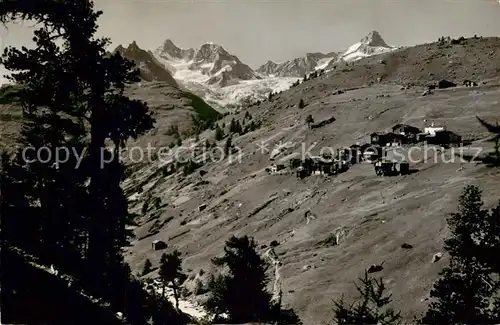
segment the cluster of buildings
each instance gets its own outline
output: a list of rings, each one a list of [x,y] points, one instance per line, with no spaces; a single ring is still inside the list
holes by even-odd
[[[371,145],[379,145],[383,147],[388,146],[400,146],[408,144],[424,143],[444,146],[446,147],[462,143],[462,137],[454,132],[448,130],[443,126],[435,126],[433,122],[430,127],[425,127],[423,131],[416,127],[405,124],[398,124],[393,127],[391,132],[384,133],[378,132],[370,134]]]
[[[387,152],[383,148],[425,143],[447,147],[462,143],[462,137],[453,132],[448,130],[443,126],[436,126],[432,124],[422,130],[416,127],[405,124],[398,124],[393,127],[391,132],[377,132],[370,134],[370,142],[361,145],[355,144],[347,148],[337,149],[333,157],[327,156],[315,156],[303,159],[293,158],[289,160],[289,165],[290,169],[295,170],[298,178],[302,178],[312,175],[336,175],[347,171],[351,166],[364,161],[371,162],[374,166],[375,171],[377,175],[382,176],[405,175],[410,173],[409,163],[405,161],[398,162],[387,159]],[[286,168],[284,164],[273,164],[270,169],[270,173],[276,173]]]

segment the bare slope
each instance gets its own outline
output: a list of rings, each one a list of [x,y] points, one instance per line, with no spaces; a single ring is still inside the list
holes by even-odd
[[[262,129],[234,139],[233,143],[243,149],[244,157],[239,162],[208,163],[201,168],[209,173],[201,177],[197,172],[187,177],[180,175],[165,177],[154,168],[141,169],[124,185],[132,193],[138,184],[143,183],[144,192],[134,195],[136,211],[141,214],[140,225],[136,230],[139,240],[135,242],[127,258],[138,271],[146,257],[156,263],[162,253],[150,250],[152,240],[160,239],[181,250],[185,256],[185,268],[210,270],[210,258],[222,252],[224,241],[231,235],[253,235],[263,245],[275,240],[281,243],[276,251],[282,263],[281,274],[285,302],[296,308],[307,324],[317,324],[331,317],[332,299],[344,293],[354,294],[352,282],[372,264],[385,262],[382,274],[393,293],[397,307],[402,309],[407,320],[425,309],[426,297],[439,271],[446,263],[446,259],[436,263],[431,262],[433,254],[442,250],[447,214],[455,210],[458,196],[465,184],[477,184],[484,190],[487,204],[493,204],[499,197],[500,172],[478,164],[420,162],[410,167],[420,170],[414,175],[386,178],[378,178],[370,164],[357,165],[338,177],[326,178],[316,175],[300,181],[294,174],[270,175],[263,170],[270,165],[269,152],[261,155],[257,145],[267,141],[270,151],[279,141],[292,143],[293,147],[279,157],[301,150],[301,144],[338,147],[364,141],[370,132],[385,130],[402,121],[422,128],[425,120],[446,124],[449,129],[475,141],[474,146],[492,147],[490,143],[482,142],[488,135],[475,119],[476,114],[489,119],[497,117],[500,86],[488,86],[437,91],[433,96],[421,97],[419,89],[401,91],[399,86],[379,86],[354,90],[335,96],[331,88],[314,87],[307,90],[308,83],[276,96],[274,100],[255,108],[253,117],[265,121]],[[345,230],[347,235],[338,246],[324,247],[317,243],[340,228]],[[304,122],[309,113],[318,121],[333,116],[338,120],[324,128],[309,130]],[[147,195],[160,198],[161,206],[141,215],[142,202]],[[308,106],[301,110],[294,106],[306,92]],[[308,223],[303,215],[309,209],[318,217]],[[405,241],[414,246],[411,251],[399,248]],[[201,213],[197,207],[204,203],[208,205]]]
[[[271,100],[249,108],[254,120],[264,122],[261,129],[233,139],[233,143],[244,151],[241,161],[208,162],[201,169],[208,173],[201,176],[197,171],[186,178],[182,173],[164,177],[157,161],[137,170],[124,185],[132,201],[131,206],[140,216],[137,238],[126,257],[135,271],[139,271],[146,257],[157,263],[162,252],[151,251],[151,241],[160,239],[179,249],[185,256],[185,268],[195,271],[211,269],[210,258],[221,253],[225,241],[231,234],[255,236],[260,243],[268,245],[273,239],[281,243],[275,250],[283,265],[279,271],[285,303],[297,309],[306,324],[318,324],[331,318],[332,300],[344,293],[355,294],[352,282],[372,264],[385,262],[384,269],[376,275],[384,276],[396,302],[408,321],[425,310],[427,297],[438,272],[448,263],[446,258],[436,263],[431,262],[433,254],[441,251],[446,231],[446,216],[456,209],[457,199],[465,184],[476,184],[483,189],[487,206],[496,203],[500,194],[500,172],[475,163],[444,163],[439,156],[437,164],[420,154],[421,161],[412,165],[418,172],[411,175],[379,179],[370,164],[358,164],[340,176],[329,178],[314,176],[301,180],[286,171],[280,175],[269,175],[264,169],[272,163],[269,158],[270,152],[277,144],[289,142],[290,146],[278,159],[300,150],[303,142],[307,149],[316,142],[316,152],[323,146],[341,147],[365,141],[371,132],[387,130],[397,123],[407,123],[422,128],[426,121],[444,125],[473,142],[473,147],[492,148],[488,135],[476,120],[476,114],[491,121],[498,117],[500,86],[496,85],[500,40],[495,38],[463,40],[460,44],[426,44],[340,66],[330,74],[313,79],[275,96]],[[490,84],[477,87],[440,90],[429,96],[421,97],[423,86],[442,78],[460,83],[465,78]],[[336,117],[336,122],[319,129],[308,130],[305,120],[310,113],[316,121]],[[337,246],[325,247],[317,243],[342,229],[346,235]],[[150,196],[160,198],[159,204],[142,214],[143,202]],[[308,221],[304,215],[309,209],[317,217]],[[244,112],[226,118],[226,126],[232,117],[242,120]],[[307,105],[303,110],[296,106],[302,97]],[[258,147],[267,143],[269,152],[261,153]],[[414,249],[406,250],[399,247],[407,241]],[[213,132],[205,132],[200,139],[213,138]],[[200,212],[198,206],[207,204],[206,209]]]
[[[451,42],[438,42],[400,49],[393,52],[366,58],[347,64],[336,64],[333,73],[332,81],[338,87],[360,86],[381,81],[400,84],[410,84],[423,85],[443,79],[454,80],[460,83],[465,79],[481,82],[497,79],[500,75],[500,38],[470,38]]]
[[[500,40],[495,38],[467,39],[458,44],[426,44],[340,66],[328,75],[316,78],[275,96],[272,100],[249,108],[254,120],[263,121],[263,128],[233,139],[233,143],[244,151],[241,162],[209,162],[200,168],[208,173],[202,176],[197,172],[185,177],[180,173],[165,177],[160,167],[163,163],[159,160],[141,165],[124,184],[131,201],[131,208],[140,215],[135,232],[138,238],[128,250],[127,259],[138,273],[147,257],[157,264],[162,252],[151,251],[151,242],[156,239],[165,240],[171,248],[176,247],[185,255],[185,269],[210,270],[210,258],[221,253],[225,241],[231,234],[255,236],[260,243],[268,245],[273,239],[281,242],[275,251],[283,265],[280,270],[285,303],[297,309],[306,324],[317,324],[331,318],[331,300],[343,293],[354,294],[352,282],[371,264],[385,262],[384,269],[378,275],[384,276],[396,302],[396,307],[402,309],[407,320],[424,310],[428,293],[438,273],[446,263],[446,257],[437,263],[430,262],[433,254],[442,250],[442,241],[446,233],[446,216],[456,208],[457,199],[464,184],[477,184],[484,190],[486,204],[491,205],[499,199],[500,171],[477,164],[419,162],[411,165],[419,171],[411,175],[379,179],[370,164],[357,165],[338,177],[328,178],[313,176],[300,181],[294,174],[270,175],[263,170],[271,164],[269,152],[261,153],[258,149],[264,142],[271,151],[278,142],[289,142],[292,147],[278,158],[300,150],[303,141],[307,149],[315,141],[317,149],[326,146],[338,147],[365,141],[370,132],[386,130],[397,123],[408,123],[421,128],[425,120],[441,124],[473,141],[473,146],[491,148],[487,134],[475,119],[476,114],[491,121],[498,117],[500,86],[494,84],[499,72]],[[156,84],[132,89],[132,94],[147,101],[160,111],[158,128],[139,141],[141,145],[156,141],[152,146],[160,146],[170,142],[162,133],[178,114],[167,106],[181,99],[179,93]],[[436,91],[433,95],[421,97],[422,86],[443,78],[460,83],[464,79],[489,83],[476,88],[460,88]],[[317,243],[340,228],[347,233],[339,245],[325,248]],[[337,121],[322,128],[309,130],[304,121],[310,113],[317,122],[334,116]],[[148,212],[142,213],[142,205],[150,195],[161,199],[158,205],[151,204]],[[304,215],[310,209],[317,217],[308,223]],[[233,116],[241,120],[245,112],[224,118],[227,126]],[[201,139],[213,138],[213,130],[201,134]],[[405,242],[414,246],[413,250],[404,250],[399,247]],[[296,106],[302,97],[307,105],[303,110]],[[200,212],[197,207],[207,203],[207,208]],[[401,85],[411,84],[416,85],[407,89]],[[339,94],[338,89],[348,90]]]
[[[143,82],[143,83],[131,85],[126,92],[133,98],[146,101],[149,105],[156,120],[155,128],[146,135],[130,145],[143,144],[149,142],[153,145],[162,146],[167,146],[175,140],[174,136],[169,131],[172,126],[177,126],[181,135],[191,133],[198,123],[205,123],[216,120],[222,115],[210,106],[201,98],[189,92],[181,90],[169,84],[158,82]],[[7,87],[2,87],[0,91],[0,148],[13,148],[17,142],[22,114],[15,95],[15,88]]]
[[[155,58],[152,52],[141,49],[134,40],[127,48],[120,45],[113,52],[118,52],[124,57],[134,62],[140,70],[140,77],[146,81],[157,81],[164,82],[174,87],[178,87],[177,83],[165,66]]]

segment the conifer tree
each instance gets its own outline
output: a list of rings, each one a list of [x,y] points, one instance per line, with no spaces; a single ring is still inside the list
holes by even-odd
[[[243,132],[243,129],[241,124],[239,120],[237,120],[235,124],[235,127],[234,132],[240,134],[244,133]]]
[[[150,260],[149,259],[145,259],[147,260],[145,261],[142,273],[142,275],[146,275],[151,272],[152,268],[152,264]]]
[[[309,128],[310,128],[312,123],[314,123],[314,120],[311,114],[309,114],[306,118],[306,122]]]
[[[236,133],[237,131],[237,127],[235,118],[232,118],[230,123],[229,130],[230,133]]]
[[[17,18],[34,20],[40,24],[34,34],[35,49],[7,48],[0,63],[13,72],[12,80],[22,86],[19,96],[25,120],[21,134],[23,144],[35,149],[25,157],[20,149],[15,160],[6,168],[8,176],[2,178],[2,183],[18,191],[19,195],[13,192],[2,205],[2,214],[8,228],[2,229],[13,245],[19,245],[42,258],[44,262],[55,262],[58,269],[71,266],[69,272],[78,279],[88,292],[108,302],[118,310],[123,310],[131,298],[127,293],[133,284],[129,268],[124,265],[121,249],[128,242],[125,227],[128,217],[126,200],[120,185],[123,169],[118,158],[118,152],[130,137],[134,138],[152,127],[153,121],[144,102],[129,99],[124,93],[125,85],[139,80],[139,73],[132,63],[115,54],[106,53],[107,39],[96,39],[97,19],[102,13],[94,10],[93,2],[84,0],[52,0],[3,2],[0,8],[0,20],[4,23]],[[47,147],[53,158],[59,147],[82,154],[82,162],[70,154],[68,160],[59,165],[53,159],[46,162],[34,161],[36,150]],[[19,238],[21,221],[29,221],[30,229]],[[109,148],[105,146],[109,141],[114,145]],[[140,317],[146,317],[142,309]]]
[[[496,166],[500,166],[500,125],[497,120],[495,125],[492,124],[478,117],[477,118],[479,121],[488,131],[494,135],[493,141],[494,139],[495,143],[495,151],[488,157],[489,163],[490,161],[492,165]]]
[[[445,240],[445,250],[450,254],[450,264],[441,272],[441,276],[435,284],[431,294],[432,301],[427,312],[421,321],[424,324],[496,324],[500,322],[499,287],[500,263],[497,257],[500,253],[500,204],[490,212],[484,209],[480,190],[474,186],[467,186],[460,198],[458,212],[453,214],[448,220],[451,236]]]
[[[268,322],[281,325],[298,325],[303,324],[292,309],[283,310],[280,305],[271,302],[271,296],[266,289],[268,281],[266,274],[268,266],[264,259],[259,256],[256,250],[257,245],[253,238],[245,236],[239,238],[233,236],[226,241],[223,256],[212,259],[212,263],[217,267],[229,270],[229,274],[220,272],[217,276],[211,275],[208,282],[208,288],[210,292],[210,296],[205,305],[209,313],[215,317],[215,322],[224,312],[228,315],[231,322],[236,323],[259,322]]]
[[[224,137],[224,133],[222,129],[220,128],[218,124],[216,125],[215,134],[215,140],[218,141],[222,140]]]
[[[232,143],[232,137],[230,134],[225,143],[224,149],[224,153],[226,157],[227,156],[231,153]]]
[[[245,236],[240,238],[233,236],[226,242],[225,253],[222,257],[212,259],[215,266],[228,268],[230,273],[229,275],[216,278],[209,285],[213,291],[212,299],[218,299],[216,304],[213,300],[208,302],[208,306],[219,313],[224,312],[228,314],[232,322],[239,323],[243,323],[255,321],[266,321],[270,311],[270,296],[266,290],[268,279],[265,273],[267,268],[267,263],[256,253],[256,245],[253,239]]]
[[[303,109],[305,106],[304,100],[301,98],[299,102],[298,107],[301,109]]]
[[[186,279],[186,275],[182,271],[182,261],[180,257],[182,255],[176,250],[170,254],[165,254],[165,253],[161,256],[160,265],[159,275],[161,280],[163,284],[163,293],[166,286],[170,287],[173,291],[176,304],[176,310],[179,311],[179,296],[180,284]]]
[[[350,305],[346,305],[345,301],[343,297],[334,302],[334,324],[343,325],[356,325],[377,324],[390,325],[401,324],[401,317],[400,313],[389,307],[391,301],[391,295],[386,295],[386,288],[382,279],[377,280],[369,277],[366,271],[364,277],[359,279],[360,285],[356,284],[356,288],[360,295],[359,299]]]

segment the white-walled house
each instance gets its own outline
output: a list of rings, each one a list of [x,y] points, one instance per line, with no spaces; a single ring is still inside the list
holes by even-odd
[[[436,135],[436,132],[445,131],[445,127],[441,126],[435,126],[433,122],[432,125],[429,127],[425,127],[423,132],[429,135],[434,136]]]

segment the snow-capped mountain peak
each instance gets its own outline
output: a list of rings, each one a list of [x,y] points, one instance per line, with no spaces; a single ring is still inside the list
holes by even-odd
[[[304,56],[279,63],[276,63],[272,61],[268,61],[263,65],[259,67],[256,71],[264,75],[284,77],[301,77],[316,70],[323,69],[331,60],[336,60],[338,53],[333,53],[335,52],[325,54],[317,52],[307,52]]]
[[[360,41],[349,47],[346,52],[343,53],[340,58],[345,61],[353,61],[358,60],[364,57],[380,54],[387,52],[392,51],[396,49],[396,47],[390,46],[383,40],[382,36],[375,30],[370,32],[367,36],[363,37]]]
[[[208,63],[212,63],[217,60],[222,58],[225,59],[231,59],[235,58],[239,61],[240,60],[230,54],[220,45],[210,42],[204,44],[197,50],[193,60],[197,63],[200,62]]]
[[[139,69],[142,79],[149,81],[163,81],[173,86],[178,87],[177,83],[170,73],[163,64],[156,59],[151,51],[147,51],[140,48],[134,40],[126,48],[119,44],[113,52],[118,52],[124,57],[134,62]]]
[[[380,47],[390,47],[384,40],[378,31],[374,30],[362,39],[361,38],[360,43],[365,44],[369,46]]]
[[[141,50],[139,46],[137,45],[136,41],[132,41],[127,47],[126,50],[128,51],[139,52]]]
[[[306,52],[303,56],[285,61],[273,61],[269,60],[255,71],[222,46],[213,42],[205,42],[197,48],[179,48],[171,39],[167,39],[154,51],[154,56],[183,86],[210,101],[221,103],[230,103],[244,101],[247,96],[255,99],[267,96],[269,92],[283,90],[297,80],[318,70],[330,70],[340,61],[353,61],[365,57],[395,50],[397,48],[388,45],[377,31],[373,30],[358,42],[350,47],[346,51],[325,53],[315,52]]]
[[[192,60],[195,53],[195,50],[191,48],[186,49],[180,48],[174,44],[172,40],[166,39],[163,43],[155,52],[155,54],[167,60]]]
[[[221,45],[210,42],[204,43],[197,49],[182,49],[178,47],[168,38],[155,52],[155,56],[173,73],[175,78],[188,84],[196,83],[222,87],[238,82],[238,80],[251,80],[260,78],[250,67],[242,63],[235,55],[231,54],[225,49]]]

